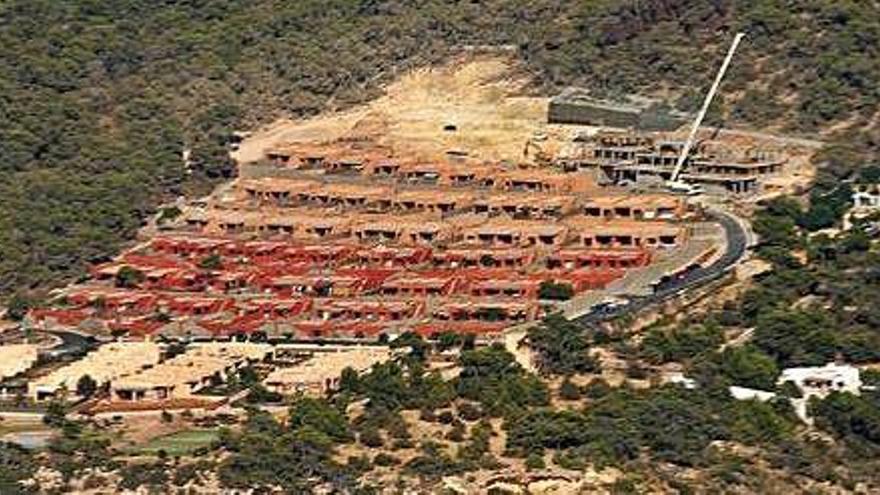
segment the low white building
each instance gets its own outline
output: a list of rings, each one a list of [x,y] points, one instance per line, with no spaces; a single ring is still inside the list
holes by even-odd
[[[778,381],[780,385],[789,381],[793,382],[801,391],[805,397],[817,396],[823,398],[834,391],[843,392],[848,392],[859,395],[862,384],[858,367],[847,365],[839,365],[832,362],[821,367],[810,367],[788,368],[783,371]]]
[[[823,399],[833,392],[848,392],[859,396],[862,385],[859,369],[849,365],[839,365],[835,363],[829,363],[824,366],[818,367],[802,367],[784,369],[778,381],[779,386],[787,382],[793,382],[803,394],[802,398],[792,399],[792,404],[797,415],[806,423],[812,424],[812,419],[808,414],[808,405],[810,398],[815,397]]]
[[[739,400],[756,400],[762,402],[766,402],[776,397],[776,394],[772,392],[751,388],[736,386],[729,386],[729,392],[733,398]]]
[[[876,209],[880,208],[880,185],[876,184],[861,184],[855,186],[852,196],[852,200],[854,208],[859,209]]]
[[[798,417],[808,424],[812,424],[812,420],[808,414],[808,402],[813,397],[823,399],[833,392],[848,392],[859,396],[862,386],[859,369],[853,366],[830,363],[823,366],[790,368],[783,370],[776,384],[780,387],[787,382],[791,382],[800,390],[802,397],[789,399]],[[732,386],[728,388],[732,397],[738,400],[754,400],[765,402],[773,399],[778,396],[775,392],[736,386]]]
[[[667,383],[680,385],[686,389],[692,390],[698,388],[698,383],[694,379],[686,377],[683,373],[679,371],[666,373],[663,377],[664,383]]]

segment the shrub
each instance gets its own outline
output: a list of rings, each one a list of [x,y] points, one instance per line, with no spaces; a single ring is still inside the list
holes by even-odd
[[[567,377],[566,377],[561,384],[559,390],[559,396],[564,400],[572,401],[577,400],[581,398],[581,393],[578,387]]]
[[[567,283],[555,283],[551,281],[543,281],[540,285],[538,294],[540,299],[563,301],[571,299],[575,293],[573,287]]]
[[[464,401],[457,406],[458,412],[460,418],[466,421],[476,421],[483,417],[483,414],[479,406],[472,403]]]
[[[464,423],[458,421],[452,425],[452,429],[447,433],[446,438],[451,441],[458,443],[463,441],[465,435],[466,429]]]
[[[115,286],[122,288],[137,288],[145,279],[144,273],[134,268],[127,266],[122,266],[117,272],[115,279]]]
[[[86,398],[90,398],[94,395],[98,388],[98,383],[89,375],[87,374],[80,377],[76,385],[76,393],[80,396]]]
[[[583,388],[583,395],[590,399],[600,399],[612,391],[612,387],[602,378],[594,378]]]
[[[528,470],[533,470],[544,469],[546,466],[543,454],[544,453],[536,451],[537,452],[531,452],[527,457],[525,461],[525,465]]]
[[[590,343],[585,330],[573,322],[566,320],[561,314],[555,314],[545,317],[540,325],[530,328],[528,332],[528,340],[530,347],[536,352],[538,368],[545,373],[563,374],[586,373],[595,371],[598,367],[598,363],[589,355]]]
[[[393,466],[399,464],[399,459],[389,454],[381,452],[374,457],[373,461],[376,465],[381,466]]]
[[[385,443],[380,433],[377,429],[373,428],[368,428],[361,432],[359,436],[359,440],[364,446],[372,448],[377,448],[381,447]]]
[[[437,415],[437,421],[442,424],[451,424],[455,419],[455,418],[452,412],[447,410],[444,410]]]

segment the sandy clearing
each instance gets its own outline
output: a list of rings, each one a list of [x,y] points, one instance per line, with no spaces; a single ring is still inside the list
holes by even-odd
[[[343,112],[326,114],[303,120],[282,119],[256,131],[243,142],[234,156],[242,164],[259,160],[267,149],[290,143],[312,143],[332,141],[341,138],[367,138],[409,155],[430,158],[441,156],[450,150],[465,151],[474,156],[489,160],[522,160],[524,143],[537,133],[554,136],[563,131],[545,124],[549,98],[522,96],[528,82],[517,75],[516,64],[506,57],[477,57],[454,61],[446,66],[414,70],[386,88],[383,96],[369,103]],[[455,131],[443,130],[448,124],[456,127]]]

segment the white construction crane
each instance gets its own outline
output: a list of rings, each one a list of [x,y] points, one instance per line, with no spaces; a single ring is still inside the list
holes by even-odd
[[[681,173],[690,151],[697,133],[734,55],[737,48],[745,34],[740,32],[736,34],[735,38],[717,74],[716,78],[705,99],[702,107],[695,120],[688,136],[684,144],[672,174],[666,185],[671,191],[689,194],[700,193],[699,187],[684,182],[680,180]]]

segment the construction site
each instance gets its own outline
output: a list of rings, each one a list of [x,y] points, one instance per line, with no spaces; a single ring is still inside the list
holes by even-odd
[[[376,339],[413,331],[428,337],[449,331],[491,337],[509,326],[533,321],[588,292],[598,292],[627,275],[661,260],[678,259],[678,270],[709,259],[719,248],[694,235],[693,222],[699,220],[700,210],[689,208],[683,198],[669,194],[633,195],[598,187],[587,172],[565,173],[546,168],[513,166],[496,163],[421,163],[346,144],[334,144],[323,148],[294,146],[266,153],[284,177],[243,177],[202,204],[188,206],[159,235],[120,255],[116,260],[93,267],[91,282],[66,289],[61,306],[34,311],[29,317],[37,328],[67,326],[99,335],[126,335],[130,337],[207,338],[259,332],[271,338],[345,338]]]
[[[551,99],[523,96],[517,78],[500,79],[506,65],[493,59],[410,74],[387,89],[386,96],[364,106],[303,121],[281,122],[244,136],[231,152],[239,163],[238,177],[202,199],[177,200],[144,229],[138,242],[111,260],[93,265],[87,279],[58,291],[51,305],[31,310],[22,325],[52,335],[85,335],[109,343],[62,367],[39,368],[34,347],[8,350],[28,356],[19,368],[4,371],[4,395],[23,394],[38,402],[70,392],[84,374],[107,386],[104,410],[178,402],[191,407],[240,367],[269,362],[262,375],[267,389],[280,393],[323,394],[335,387],[343,367],[354,366],[359,372],[392,357],[387,347],[368,349],[410,332],[432,340],[444,334],[472,335],[478,344],[499,341],[516,351],[527,327],[558,311],[571,320],[613,314],[686,289],[693,281],[722,274],[740,259],[747,239],[738,219],[718,208],[741,209],[765,196],[796,188],[811,177],[803,144],[695,128],[687,138],[681,130],[652,131],[595,126],[589,114],[577,116],[577,101],[566,107],[569,123],[553,123]],[[183,355],[166,355],[168,341],[187,345]],[[292,359],[284,358],[283,346],[294,346]]]

